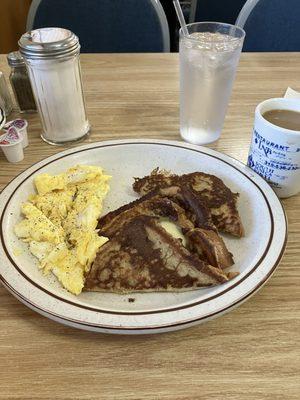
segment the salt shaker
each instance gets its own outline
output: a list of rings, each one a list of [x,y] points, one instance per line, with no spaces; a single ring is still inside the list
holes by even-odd
[[[7,55],[7,61],[11,68],[10,81],[19,109],[20,113],[29,112],[36,112],[36,107],[34,98],[24,59],[18,51],[14,51]]]
[[[69,30],[61,28],[42,28],[27,32],[19,40],[20,53],[24,58],[28,71],[37,106],[42,122],[43,131],[41,135],[44,140],[51,144],[64,144],[82,139],[88,134],[90,127],[86,114],[82,83],[79,57],[80,51],[80,44],[77,36]]]
[[[0,73],[0,106],[4,111],[6,116],[8,116],[11,112],[13,108],[13,102],[10,94],[8,88],[4,75],[1,71]]]

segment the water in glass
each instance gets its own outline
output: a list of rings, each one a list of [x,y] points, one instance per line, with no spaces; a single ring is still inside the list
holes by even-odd
[[[242,39],[227,34],[216,32],[194,32],[185,37],[181,35],[180,46],[180,129],[182,138],[190,143],[199,144],[206,144],[217,140],[220,136],[234,80],[236,68],[239,60],[242,44]]]

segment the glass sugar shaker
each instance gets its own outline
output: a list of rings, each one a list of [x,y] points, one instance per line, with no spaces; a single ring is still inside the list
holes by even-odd
[[[7,57],[7,61],[11,68],[10,78],[10,82],[16,99],[17,104],[21,113],[28,112],[36,112],[36,106],[30,82],[24,59],[18,51],[8,53]]]
[[[4,111],[6,116],[8,116],[11,112],[13,109],[13,103],[12,98],[9,91],[3,72],[0,72],[0,106]]]
[[[82,83],[79,57],[80,51],[80,46],[78,37],[69,30],[61,28],[43,28],[30,31],[22,35],[19,41],[20,54],[24,57],[27,67],[38,110],[41,118],[43,130],[41,135],[44,140],[51,144],[64,144],[82,139],[88,134],[90,127],[86,114]]]

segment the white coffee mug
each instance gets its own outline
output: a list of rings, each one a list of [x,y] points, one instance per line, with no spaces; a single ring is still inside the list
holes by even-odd
[[[283,198],[292,196],[300,192],[300,131],[291,130],[280,127],[273,124],[264,119],[263,114],[268,111],[278,109],[283,110],[283,109],[300,112],[300,100],[280,98],[275,98],[264,101],[257,106],[255,112],[255,117],[252,140],[248,157],[248,166],[268,181],[279,197]]]

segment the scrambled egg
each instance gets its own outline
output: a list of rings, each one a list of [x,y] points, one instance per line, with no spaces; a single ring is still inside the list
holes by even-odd
[[[84,285],[84,277],[95,258],[98,250],[108,239],[97,234],[96,225],[102,209],[102,203],[109,189],[110,176],[104,174],[102,168],[94,166],[78,165],[58,175],[41,174],[34,179],[37,194],[29,196],[28,201],[22,204],[21,210],[25,218],[15,226],[15,234],[24,241],[29,243],[29,248],[32,254],[38,258],[41,268],[45,274],[52,272],[66,289],[77,295],[81,292]]]

